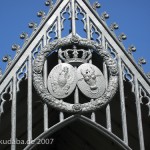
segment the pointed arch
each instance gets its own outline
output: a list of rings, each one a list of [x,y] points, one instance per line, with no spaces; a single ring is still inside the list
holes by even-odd
[[[112,133],[110,132],[102,126],[98,124],[97,123],[92,121],[88,118],[84,116],[77,114],[78,115],[73,115],[69,117],[62,122],[60,122],[56,124],[50,128],[46,131],[44,132],[33,141],[35,142],[27,146],[24,150],[29,150],[34,148],[37,144],[40,139],[44,139],[50,136],[55,133],[59,130],[70,124],[75,121],[79,121],[84,124],[92,128],[93,129],[95,129],[98,133],[102,134],[106,137],[112,141],[121,148],[125,150],[131,150],[131,148],[127,146],[124,142]]]

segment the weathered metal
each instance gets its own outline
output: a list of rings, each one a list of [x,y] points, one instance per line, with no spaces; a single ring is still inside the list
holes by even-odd
[[[51,94],[55,97],[58,98],[62,98],[60,99],[67,97],[72,93],[75,88],[77,81],[75,68],[69,64],[65,63],[60,63],[62,64],[59,64],[52,69],[48,77],[48,89]]]
[[[21,39],[25,39],[25,43],[22,48],[16,44],[12,45],[12,50],[16,50],[17,54],[13,61],[9,56],[4,58],[4,61],[8,63],[7,69],[3,76],[0,70],[0,96],[1,100],[0,107],[0,114],[4,113],[4,104],[12,100],[11,121],[11,139],[16,141],[17,117],[17,106],[19,99],[17,99],[17,93],[22,92],[19,87],[23,80],[27,80],[27,107],[27,140],[31,141],[33,138],[33,105],[33,90],[32,83],[43,101],[43,133],[35,139],[46,137],[47,134],[51,135],[55,131],[60,128],[77,119],[89,125],[110,138],[124,149],[130,149],[128,143],[129,140],[127,115],[126,114],[128,110],[126,106],[126,97],[124,89],[124,82],[127,82],[131,84],[131,91],[135,96],[135,105],[137,116],[137,122],[139,137],[140,149],[145,150],[141,110],[142,99],[147,98],[146,106],[148,106],[150,113],[150,88],[149,75],[145,76],[143,72],[140,68],[146,62],[143,58],[138,61],[139,68],[135,63],[131,55],[136,50],[134,46],[130,46],[127,53],[121,42],[126,39],[125,35],[121,34],[118,39],[112,31],[118,29],[118,25],[114,22],[109,29],[104,21],[110,16],[104,12],[102,16],[98,16],[95,10],[101,6],[97,1],[92,8],[87,0],[73,0],[57,1],[55,7],[50,0],[45,3],[51,7],[51,9],[47,15],[42,11],[38,12],[38,16],[42,18],[42,20],[39,26],[32,21],[28,26],[34,30],[30,38],[24,31],[21,35]],[[111,105],[110,102],[118,89],[119,94],[121,121],[122,138],[115,136],[112,132],[112,128],[113,124],[112,119]],[[51,107],[57,109],[59,113],[59,123],[50,128],[49,127],[49,115],[48,113]],[[106,128],[102,127],[97,121],[97,117],[96,110],[100,109],[104,106],[106,106]],[[86,38],[81,38],[83,35],[77,32],[77,22],[79,14],[82,16],[81,20],[83,23],[83,29],[86,35]],[[58,59],[57,58],[58,65],[51,67],[54,69],[49,70],[49,56],[54,53],[57,53]],[[70,21],[71,26],[67,37],[63,37],[63,30],[66,28],[64,24],[67,19]],[[65,98],[67,98],[73,93],[73,103],[65,102]],[[100,57],[100,61],[95,63],[92,57],[94,53]],[[82,92],[87,99],[86,103],[80,103],[81,97]],[[85,112],[90,112],[90,120],[80,114]],[[71,117],[65,118],[65,112],[74,113],[76,114]],[[12,150],[16,150],[16,145],[12,144]],[[34,145],[29,145],[26,149],[30,149]],[[64,18],[67,12],[68,18]],[[8,100],[5,98],[7,93]],[[119,90],[117,86],[119,81]]]
[[[114,60],[108,52],[102,48],[102,46],[97,44],[96,42],[85,39],[80,38],[76,36],[72,36],[72,37],[63,38],[50,43],[51,44],[46,45],[39,53],[36,59],[35,60],[33,67],[33,81],[35,88],[42,98],[42,100],[51,106],[60,110],[66,111],[69,112],[80,112],[78,111],[85,112],[95,110],[99,108],[100,108],[108,103],[114,95],[117,89],[118,81],[118,71],[116,62]],[[83,104],[79,105],[82,107],[79,109],[73,109],[77,107],[76,104],[70,104],[63,102],[61,102],[57,99],[52,96],[44,86],[43,80],[42,73],[44,62],[49,53],[53,50],[61,48],[63,46],[72,45],[76,44],[76,46],[81,46],[86,47],[90,49],[92,49],[98,52],[99,54],[103,59],[108,67],[110,76],[109,80],[109,84],[105,92],[102,96],[98,98],[93,102],[92,103],[90,102]]]
[[[91,64],[86,63],[84,64],[83,64],[78,67],[77,74],[77,78],[78,82],[77,84],[79,88],[83,93],[84,94],[88,97],[94,99],[94,98],[98,98],[102,96],[106,89],[106,82],[104,77],[101,71],[95,66]]]

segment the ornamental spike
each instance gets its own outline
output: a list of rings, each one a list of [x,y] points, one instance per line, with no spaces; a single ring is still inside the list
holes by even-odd
[[[20,49],[20,45],[16,44],[13,44],[11,48],[13,51],[18,51]]]
[[[119,29],[119,25],[118,24],[114,22],[114,24],[113,22],[110,26],[111,31],[113,31]]]
[[[10,65],[12,61],[12,59],[10,55],[7,55],[3,57],[2,60],[3,62],[7,62],[6,71]]]
[[[53,0],[47,0],[45,3],[46,6],[50,6],[50,9],[53,9]]]
[[[128,55],[129,53],[132,57],[132,52],[136,52],[136,47],[134,45],[130,45],[132,46],[129,46],[128,51]]]
[[[37,14],[37,16],[43,19],[44,17],[45,19],[45,12],[43,11],[39,11]]]
[[[97,0],[95,3],[94,1],[93,8],[95,11],[96,9],[101,7],[101,5]]]
[[[121,33],[118,38],[118,39],[121,43],[122,41],[127,39],[127,36],[123,33]]]
[[[139,59],[138,62],[139,66],[146,64],[146,61],[143,57]]]
[[[38,29],[37,28],[37,23],[33,22],[30,22],[28,25],[28,27],[34,30]]]
[[[20,45],[16,44],[13,44],[11,48],[13,51],[16,51],[16,56],[14,57],[17,57],[20,52],[20,48],[21,50]]]
[[[3,62],[7,62],[11,61],[11,56],[9,55],[7,55],[2,58]]]
[[[28,34],[24,32],[20,35],[20,39],[22,39],[26,40],[28,38]]]
[[[107,12],[103,12],[101,16],[101,18],[104,22],[106,19],[109,19],[109,14]]]
[[[146,60],[142,57],[143,58],[139,58],[138,62],[138,66],[141,67],[139,68],[143,70],[142,65],[145,65],[146,64]]]

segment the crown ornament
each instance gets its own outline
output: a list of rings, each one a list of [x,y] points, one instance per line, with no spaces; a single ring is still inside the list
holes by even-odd
[[[108,52],[101,47],[98,43],[91,40],[86,39],[75,36],[70,36],[58,39],[51,42],[45,47],[41,49],[34,61],[33,66],[33,83],[36,90],[41,97],[42,101],[47,104],[56,109],[62,112],[79,113],[90,112],[99,109],[108,103],[116,93],[118,85],[118,67],[116,62]],[[108,85],[106,91],[104,85],[103,91],[98,89],[100,86],[95,85],[95,83],[99,82],[99,85],[103,85],[102,81],[106,81],[105,80],[101,72],[99,73],[100,70],[93,65],[88,63],[88,62],[92,56],[90,49],[94,50],[101,56],[103,60],[106,64],[110,75]],[[74,90],[77,84],[81,91],[81,87],[83,88],[82,83],[83,83],[88,87],[86,91],[86,89],[82,89],[82,92],[85,91],[88,93],[82,93],[86,95],[91,91],[90,97],[94,98],[94,101],[87,102],[82,104],[78,103],[69,103],[64,101],[60,101],[62,94],[64,98],[69,96]],[[61,61],[66,63],[61,63],[57,65],[52,69],[48,78],[48,82],[53,84],[49,84],[48,90],[44,84],[43,70],[46,59],[53,50],[58,50],[58,56]],[[103,92],[98,96],[99,91]],[[73,62],[75,64],[69,64]],[[103,79],[99,78],[103,77]]]
[[[69,49],[63,50],[60,49],[58,53],[59,59],[61,59],[63,62],[68,63],[86,63],[91,59],[92,55],[91,51],[89,50],[81,49],[77,49],[76,46],[73,46],[73,49]]]

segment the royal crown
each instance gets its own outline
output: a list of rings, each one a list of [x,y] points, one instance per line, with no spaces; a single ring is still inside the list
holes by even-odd
[[[90,50],[81,49],[77,49],[74,45],[73,49],[69,49],[63,50],[60,49],[58,53],[59,57],[59,60],[60,58],[63,62],[68,63],[85,63],[89,61],[91,59],[92,55]]]

